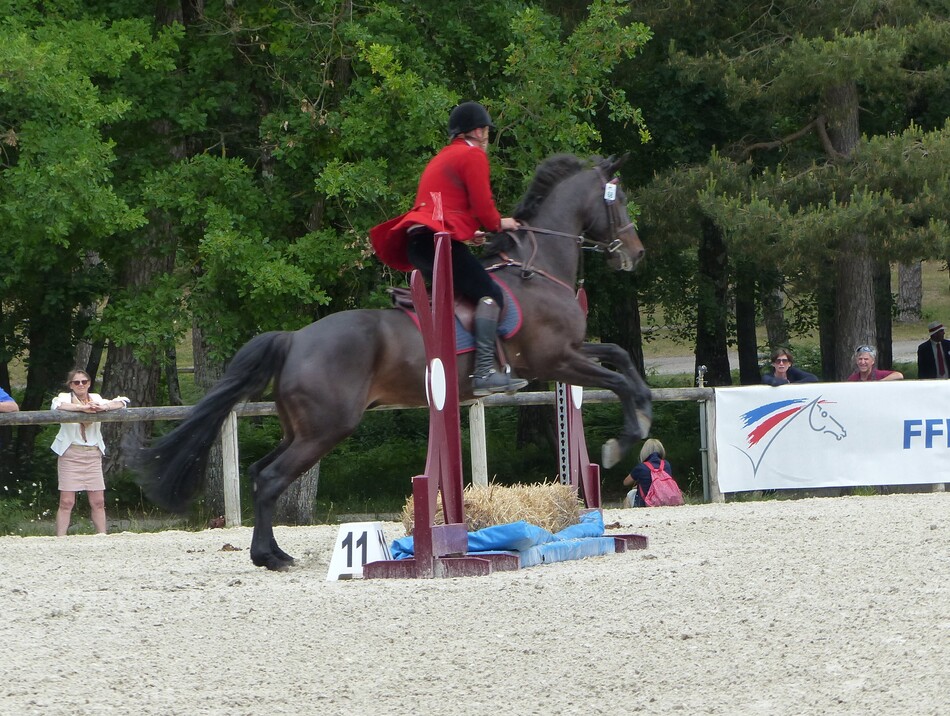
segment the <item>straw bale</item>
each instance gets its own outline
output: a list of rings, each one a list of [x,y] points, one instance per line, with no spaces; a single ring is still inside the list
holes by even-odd
[[[463,501],[467,531],[474,531],[487,527],[523,520],[552,532],[556,532],[578,522],[584,505],[573,488],[558,482],[527,485],[501,486],[493,484],[488,486],[469,486],[464,489]],[[413,505],[411,495],[402,511],[402,522],[408,535],[412,533],[414,522]],[[444,519],[440,493],[434,523],[443,525]]]

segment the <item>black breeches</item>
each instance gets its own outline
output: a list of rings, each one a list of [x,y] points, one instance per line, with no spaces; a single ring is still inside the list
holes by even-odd
[[[504,307],[504,298],[502,290],[490,277],[484,268],[465,243],[451,240],[451,249],[454,291],[476,303],[483,297],[492,297],[500,307]],[[434,235],[429,229],[417,229],[409,233],[407,248],[407,253],[410,263],[422,272],[426,280],[431,283],[434,264]]]

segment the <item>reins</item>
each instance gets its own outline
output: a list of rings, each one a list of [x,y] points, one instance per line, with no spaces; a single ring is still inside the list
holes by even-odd
[[[521,268],[522,279],[529,279],[536,273],[573,292],[575,289],[564,281],[542,269],[535,267],[533,263],[538,251],[538,244],[535,231],[568,237],[578,238],[573,235],[529,226],[523,226],[516,230],[510,230],[505,232],[514,242],[516,246],[520,246],[522,242],[517,234],[523,231],[527,234],[531,247],[529,258],[525,262],[513,258],[503,251],[499,251],[498,255],[503,261],[486,267],[486,271],[490,272],[504,268],[511,267]]]
[[[578,263],[578,285],[583,284],[583,249],[599,252],[614,253],[623,249],[623,244],[619,236],[636,225],[631,221],[617,229],[619,209],[615,198],[616,192],[611,180],[607,179],[601,168],[596,167],[603,183],[604,195],[603,199],[607,215],[609,240],[605,241],[589,238],[582,231],[579,235],[546,228],[523,224],[516,229],[505,232],[511,239],[522,255],[527,255],[527,259],[520,260],[513,258],[503,251],[498,252],[501,262],[486,267],[487,272],[509,267],[521,267],[522,278],[527,279],[538,274],[574,292],[575,288],[553,275],[533,265],[538,252],[538,242],[536,233],[573,239],[581,250]],[[523,248],[522,233],[526,236],[530,245],[529,251]]]

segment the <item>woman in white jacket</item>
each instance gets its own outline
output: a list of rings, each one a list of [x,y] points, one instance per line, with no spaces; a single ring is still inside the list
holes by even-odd
[[[105,446],[98,421],[97,422],[63,423],[51,447],[58,456],[57,466],[60,497],[56,520],[56,536],[65,536],[69,527],[71,512],[74,506],[77,492],[85,490],[89,501],[92,522],[98,534],[106,534],[105,486],[102,468],[102,457],[105,452]],[[68,374],[66,382],[69,392],[61,393],[52,401],[52,409],[93,414],[127,407],[129,401],[124,396],[105,401],[100,395],[90,392],[91,383],[89,375],[81,369],[74,369]]]

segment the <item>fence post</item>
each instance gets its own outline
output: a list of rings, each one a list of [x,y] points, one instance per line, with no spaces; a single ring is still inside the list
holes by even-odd
[[[706,458],[708,462],[708,486],[703,487],[708,490],[708,501],[715,503],[721,503],[725,501],[718,482],[718,453],[716,441],[716,401],[715,390],[710,399],[702,401],[702,409],[706,416],[705,423],[706,430],[705,439],[707,447]]]
[[[241,526],[241,515],[237,421],[237,414],[232,410],[226,418],[221,430],[220,436],[222,452],[224,501],[225,505],[225,526],[230,527]]]
[[[485,406],[483,400],[477,400],[469,406],[470,449],[471,453],[472,479],[473,485],[487,487],[488,483]]]

